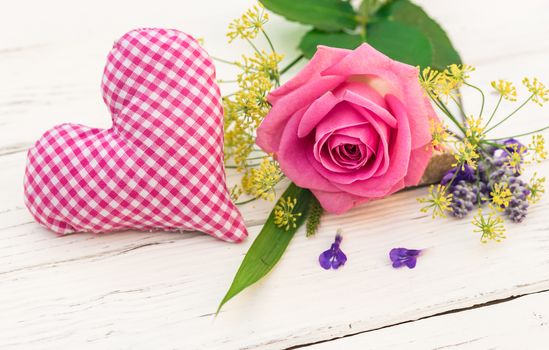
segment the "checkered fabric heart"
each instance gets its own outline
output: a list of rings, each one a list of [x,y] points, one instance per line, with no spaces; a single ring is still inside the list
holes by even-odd
[[[177,30],[154,29],[138,29],[128,33],[115,43],[108,57],[102,82],[103,98],[112,115],[113,126],[109,129],[99,129],[73,124],[64,124],[47,131],[29,151],[25,179],[25,195],[27,207],[39,223],[60,234],[75,232],[103,232],[133,229],[142,230],[201,231],[226,241],[240,241],[248,235],[241,216],[231,201],[227,190],[223,165],[223,118],[219,89],[215,81],[215,71],[211,59],[193,38]]]

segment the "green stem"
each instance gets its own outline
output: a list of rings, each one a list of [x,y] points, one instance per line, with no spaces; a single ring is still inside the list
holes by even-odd
[[[218,61],[224,63],[233,65],[237,66],[239,65],[235,62],[231,61],[216,57],[212,56],[210,56],[213,60]]]
[[[465,135],[466,132],[462,125],[460,124],[446,107],[443,102],[439,99],[435,99],[430,93],[429,96],[435,105],[457,126],[464,135]]]
[[[513,115],[521,109],[533,98],[534,94],[533,94],[527,99],[518,107],[506,117],[502,120],[487,130],[486,129],[486,133],[487,133],[503,123],[513,116]]]
[[[248,160],[252,160],[263,159],[268,156],[266,155],[261,155],[263,156],[251,157],[245,158]]]
[[[480,93],[482,98],[481,109],[479,114],[479,118],[482,117],[483,112],[484,110],[485,100],[485,96],[483,91],[479,88],[473,85],[466,82],[464,82],[464,84],[476,90]]]
[[[462,137],[458,135],[454,132],[451,130],[447,129],[444,131],[450,135],[455,138],[461,141],[463,140],[463,137]]]
[[[534,131],[529,132],[516,135],[498,138],[489,139],[489,140],[494,141],[511,138],[515,138],[519,137],[526,136],[544,131],[549,129],[549,125],[545,127],[541,128]]]
[[[499,107],[503,97],[503,95],[500,95],[500,97],[490,117],[484,127],[485,130],[489,125],[496,113]]]
[[[237,169],[241,167],[234,165],[233,165],[225,165],[225,168],[228,169]],[[246,167],[256,167],[260,165],[261,164],[247,164]]]
[[[466,120],[466,114],[462,111],[464,110],[460,108],[460,114],[462,122],[465,122]],[[461,94],[458,95],[458,100],[461,106],[463,106],[463,100]],[[459,93],[459,90],[458,91]]]
[[[238,206],[239,205],[243,205],[254,201],[259,199],[259,197],[254,197],[252,198],[244,201],[233,203]]]
[[[481,143],[489,145],[494,147],[501,148],[506,148],[506,146],[498,143],[492,142],[488,140],[483,140]]]
[[[451,98],[456,104],[457,105],[462,116],[466,116],[465,111],[464,113],[463,107],[460,101],[459,101],[453,96],[451,96]]]
[[[274,46],[270,38],[262,28],[261,30],[262,34],[263,34],[267,41],[272,51],[272,53],[276,55],[276,50],[275,52]]]
[[[304,56],[303,54],[299,56],[291,62],[284,68],[281,70],[280,71],[280,75],[281,75],[285,73],[300,61],[304,58]]]
[[[250,39],[246,38],[246,40],[249,44],[256,52],[259,55],[261,55],[261,52],[256,46]]]

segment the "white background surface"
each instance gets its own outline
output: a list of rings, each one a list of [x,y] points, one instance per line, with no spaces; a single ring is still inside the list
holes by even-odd
[[[549,343],[549,199],[534,206],[524,224],[508,224],[509,237],[504,243],[481,245],[468,220],[434,221],[420,213],[415,198],[424,194],[424,189],[406,192],[363,206],[339,217],[325,215],[319,235],[308,240],[300,230],[281,262],[266,279],[228,304],[216,319],[212,315],[273,203],[255,203],[242,208],[251,236],[243,245],[226,244],[204,235],[130,232],[104,235],[79,234],[60,238],[35,224],[23,205],[22,184],[26,149],[48,128],[62,122],[75,122],[95,126],[109,126],[110,118],[100,96],[99,84],[106,56],[114,40],[133,27],[173,27],[205,39],[210,54],[234,60],[245,45],[226,45],[226,24],[253,3],[249,1],[89,1],[4,1],[0,15],[0,153],[0,349],[121,348],[240,349],[280,349],[299,347],[314,349],[419,349],[450,348],[546,349]],[[522,77],[534,75],[549,84],[549,3],[543,0],[507,1],[480,1],[420,0],[420,4],[445,27],[465,62],[478,66],[473,80],[486,88],[493,79],[511,79],[518,83]],[[289,61],[296,56],[295,46],[306,28],[274,16],[267,28],[280,52],[285,52]],[[349,257],[348,265],[337,271],[323,271],[317,264],[318,253],[328,248],[338,227],[345,231],[342,247]],[[549,110],[533,106],[505,125],[501,134],[517,133],[549,123]],[[428,249],[415,270],[393,270],[387,257],[388,250],[397,246]],[[465,93],[468,110],[473,114],[479,106],[476,94]],[[549,166],[546,162],[527,171],[549,176]],[[217,76],[230,80],[232,71],[220,64]]]

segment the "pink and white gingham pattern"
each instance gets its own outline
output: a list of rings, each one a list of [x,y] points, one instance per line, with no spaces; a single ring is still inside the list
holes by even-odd
[[[161,29],[138,29],[128,33],[115,43],[108,57],[102,82],[103,97],[112,115],[113,126],[109,129],[99,129],[73,124],[64,124],[47,131],[29,151],[25,179],[25,195],[27,207],[39,223],[60,234],[75,232],[103,232],[133,229],[142,230],[201,231],[223,240],[237,242],[248,236],[241,215],[231,201],[226,187],[223,163],[223,118],[219,89],[215,81],[215,71],[211,59],[194,39],[180,31]]]

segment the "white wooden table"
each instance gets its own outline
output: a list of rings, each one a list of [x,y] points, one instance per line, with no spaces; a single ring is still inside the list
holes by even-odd
[[[217,319],[212,316],[251,242],[259,230],[273,203],[255,203],[242,208],[251,236],[243,245],[227,244],[199,234],[140,233],[130,232],[103,235],[77,234],[60,238],[35,224],[23,204],[22,187],[26,150],[47,128],[62,122],[76,122],[93,126],[109,126],[110,118],[100,96],[99,83],[106,55],[115,39],[133,27],[157,26],[174,27],[206,39],[206,47],[213,55],[234,59],[245,45],[225,45],[226,24],[253,3],[249,0],[227,1],[114,1],[24,0],[5,2],[0,13],[0,179],[0,349],[26,349],[137,348],[148,349],[294,349],[434,349],[449,348],[548,349],[549,338],[549,199],[533,206],[524,224],[508,224],[508,238],[504,243],[481,245],[468,220],[433,221],[419,212],[415,198],[424,194],[424,189],[401,193],[356,209],[340,217],[326,215],[317,237],[306,239],[301,229],[278,266],[268,278],[227,304]],[[498,0],[482,1],[420,0],[422,6],[445,26],[465,61],[478,67],[473,79],[486,87],[492,79],[507,78],[519,83],[522,77],[534,75],[549,84],[549,3],[545,0]],[[280,51],[293,59],[297,40],[306,28],[272,16],[270,31]],[[338,271],[324,271],[318,266],[317,255],[329,246],[338,227],[344,230],[343,248],[349,258],[347,265]],[[429,248],[414,270],[392,270],[386,253],[394,247]],[[549,123],[549,110],[533,106],[508,123],[503,131],[516,133]],[[478,108],[477,96],[469,92],[464,96],[471,114]],[[549,177],[549,163],[528,169]],[[220,65],[219,77],[231,78],[231,71]]]

